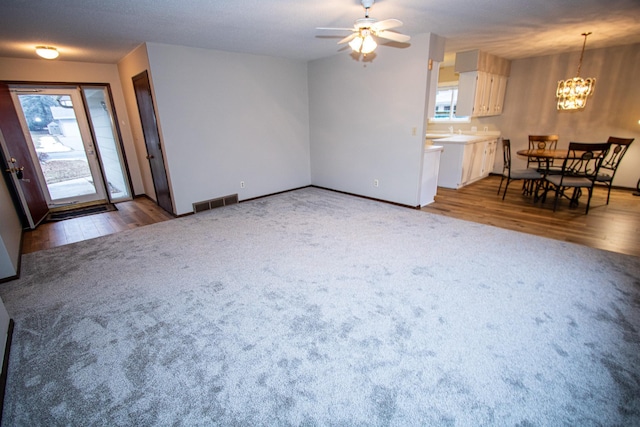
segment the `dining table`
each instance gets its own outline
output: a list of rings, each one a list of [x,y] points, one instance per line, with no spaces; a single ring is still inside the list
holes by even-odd
[[[537,162],[539,166],[538,170],[546,174],[549,172],[550,165],[553,165],[554,161],[560,159],[562,160],[566,158],[568,154],[568,150],[558,149],[544,149],[535,148],[531,149],[518,150],[517,154],[528,158],[529,162]]]
[[[559,159],[565,159],[568,154],[568,150],[564,149],[544,149],[534,148],[532,149],[524,149],[516,151],[518,155],[526,157],[530,160],[537,162],[539,166],[538,170],[546,176],[549,172],[549,168],[553,161]],[[533,193],[534,201],[545,200],[548,188],[541,188],[543,185],[537,185],[534,191],[532,188],[529,192]]]
[[[517,154],[521,156],[527,157],[529,161],[537,162],[539,166],[538,171],[543,174],[543,178],[550,174],[554,174],[563,173],[560,167],[556,166],[552,171],[551,166],[555,160],[565,160],[569,154],[569,150],[565,149],[546,149],[533,148],[518,150]],[[534,201],[545,200],[547,192],[549,191],[548,186],[538,185],[534,193]],[[582,192],[578,187],[576,196],[572,196],[572,203],[576,204],[579,197]],[[640,190],[640,179],[638,185]]]
[[[550,165],[553,165],[554,161],[560,159],[562,160],[566,158],[568,154],[568,150],[556,149],[537,149],[528,149],[518,150],[517,154],[528,158],[529,162],[538,162],[538,170],[544,173],[548,173]]]
[[[531,158],[535,158],[542,161],[552,159],[565,159],[568,153],[568,150],[556,149],[525,149],[521,150],[518,150],[517,153],[519,155]]]

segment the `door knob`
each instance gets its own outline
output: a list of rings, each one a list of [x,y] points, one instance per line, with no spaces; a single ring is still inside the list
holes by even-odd
[[[147,155],[146,158],[148,159],[152,159],[156,156],[152,155]]]
[[[6,172],[13,173],[15,172],[16,174],[17,179],[23,179],[23,174],[24,166],[20,167],[12,167],[5,170]]]

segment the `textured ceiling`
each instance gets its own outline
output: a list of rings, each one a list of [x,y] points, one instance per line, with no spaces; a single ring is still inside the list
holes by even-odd
[[[315,27],[351,27],[354,20],[365,15],[359,0],[61,0],[3,0],[0,9],[0,57],[35,58],[34,45],[44,44],[56,46],[61,53],[59,60],[116,63],[134,48],[145,41],[307,60],[311,60],[337,54],[342,46],[336,46],[339,37],[321,36]],[[473,49],[479,49],[510,59],[581,50],[583,40],[581,33],[591,30],[586,49],[640,42],[640,0],[377,0],[371,10],[371,16],[378,19],[397,18],[405,24],[397,30],[408,35],[431,32],[447,38],[446,50],[452,52]]]

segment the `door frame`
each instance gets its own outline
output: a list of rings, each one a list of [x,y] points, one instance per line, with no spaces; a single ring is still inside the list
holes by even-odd
[[[62,86],[67,87],[90,88],[101,87],[106,88],[109,100],[110,113],[112,117],[116,141],[120,150],[122,166],[125,172],[124,177],[130,191],[128,200],[133,197],[133,187],[119,123],[113,98],[110,84],[97,82],[58,82],[36,81],[22,81],[0,80],[0,130],[4,130],[4,137],[17,142],[22,141],[22,145],[26,150],[26,144],[18,116],[9,91],[9,86],[24,86],[56,88]],[[14,184],[15,179],[10,181],[9,190],[16,204],[15,208],[21,218],[24,227],[34,228],[45,219],[49,211],[47,204],[39,184],[32,179],[24,179],[19,181],[19,187]],[[30,156],[26,156],[23,163],[26,171],[31,171],[34,166]],[[80,91],[83,98],[83,106],[85,114],[89,117],[84,92]],[[95,142],[94,126],[90,125],[92,136]],[[98,157],[101,164],[102,160],[98,149]],[[3,164],[0,170],[4,172],[5,168]]]
[[[84,105],[85,101],[79,86],[62,86],[55,88],[49,88],[32,86],[33,91],[26,87],[23,91],[21,87],[10,87],[12,97],[25,137],[26,142],[32,157],[38,179],[50,209],[63,208],[68,208],[69,206],[102,203],[109,201],[105,178],[96,143]],[[69,95],[72,101],[75,119],[89,169],[93,180],[94,193],[57,199],[53,199],[50,190],[39,162],[36,147],[27,124],[25,113],[19,99],[19,95],[46,95],[44,96]]]

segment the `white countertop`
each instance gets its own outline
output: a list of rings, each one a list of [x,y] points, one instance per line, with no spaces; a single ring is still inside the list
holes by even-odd
[[[486,132],[488,133],[468,134],[460,134],[448,135],[442,138],[434,139],[439,144],[465,144],[483,141],[491,140],[496,138],[500,136],[500,132]]]
[[[425,145],[424,151],[426,152],[439,151],[443,151],[444,147],[439,145]]]
[[[464,143],[482,141],[489,139],[494,139],[500,137],[501,132],[497,131],[485,131],[475,132],[463,131],[460,133],[451,133],[434,131],[432,132],[427,132],[425,136],[426,140],[435,142],[446,141],[449,143]]]

